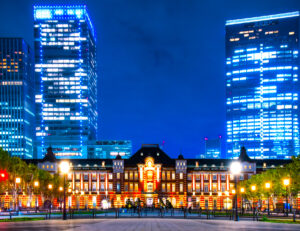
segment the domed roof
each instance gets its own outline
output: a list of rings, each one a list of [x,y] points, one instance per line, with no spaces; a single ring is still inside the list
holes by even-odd
[[[117,160],[121,160],[123,158],[118,154],[116,157]]]
[[[52,150],[52,147],[51,146],[47,148],[47,152],[44,158],[43,157],[43,162],[47,162],[45,161],[52,162],[56,162],[56,158],[55,155]]]
[[[179,154],[178,158],[179,160],[183,160],[184,158],[182,154]]]
[[[240,155],[238,159],[240,160],[238,161],[244,162],[242,161],[246,162],[250,162],[254,161],[252,160],[251,159],[247,154],[246,148],[244,146],[242,147],[241,148]]]

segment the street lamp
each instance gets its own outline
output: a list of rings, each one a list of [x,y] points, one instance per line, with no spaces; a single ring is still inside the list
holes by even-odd
[[[251,191],[254,192],[256,191],[256,185],[252,185],[251,187]],[[252,210],[254,210],[254,197],[252,197]]]
[[[49,184],[48,187],[49,190],[52,190],[53,186],[52,184]]]
[[[242,206],[241,204],[242,210],[242,214],[244,214],[244,210],[243,201],[243,193],[245,193],[245,189],[243,186],[241,189],[240,187],[241,197],[241,202]]]
[[[39,182],[38,181],[34,181],[34,186],[35,188],[39,187]],[[36,214],[37,212],[38,204],[38,200],[37,195],[36,193],[36,203],[35,201],[36,207]]]
[[[70,166],[69,162],[66,161],[62,161],[60,164],[60,171],[63,173],[64,177],[63,192],[64,190],[63,205],[63,220],[66,220],[67,219],[66,208],[66,174],[68,174],[70,169]]]
[[[284,186],[286,186],[286,214],[288,217],[288,187],[290,183],[290,179],[288,178],[284,179],[283,182]]]
[[[63,187],[61,185],[58,190],[61,192],[63,191]],[[61,205],[62,207],[62,204]]]
[[[242,168],[241,163],[237,161],[234,162],[233,161],[230,167],[230,170],[233,175],[234,175],[235,189],[235,221],[238,221],[239,220],[238,213],[238,208],[237,193],[236,194],[237,190],[237,176],[240,175]]]
[[[269,190],[271,187],[271,183],[270,182],[266,182],[265,184],[265,188],[269,191]],[[268,196],[268,215],[270,215],[270,209],[269,198],[269,194]]]
[[[18,176],[15,180],[16,186],[17,201],[16,209],[18,212],[19,208],[19,197],[18,188],[18,184],[22,183],[21,182],[21,178],[19,177]]]
[[[39,186],[39,182],[37,181],[34,182],[34,187],[38,187]]]

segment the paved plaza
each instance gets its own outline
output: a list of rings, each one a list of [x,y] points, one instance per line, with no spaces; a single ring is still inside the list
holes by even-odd
[[[274,230],[300,230],[300,225],[294,224],[280,224],[260,222],[243,221],[237,222],[232,221],[210,220],[209,221],[203,220],[175,219],[163,219],[159,218],[155,219],[149,218],[140,219],[136,218],[130,219],[97,219],[93,220],[89,219],[67,220],[68,221],[57,220],[22,222],[0,223],[0,231],[8,230],[9,231],[32,231],[36,230],[47,231],[61,231],[59,230],[68,231],[76,230],[91,231],[141,231],[197,231],[204,231],[208,230],[212,231],[217,230],[225,231],[230,230],[230,231],[237,230],[248,230],[250,231],[265,230],[269,231]]]

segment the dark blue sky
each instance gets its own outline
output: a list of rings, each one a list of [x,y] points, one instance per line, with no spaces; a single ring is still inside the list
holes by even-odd
[[[209,0],[205,1],[197,0],[118,0],[62,1],[0,0],[0,36],[11,37],[24,37],[31,45],[33,41],[33,4],[74,4],[83,3],[87,5],[97,33],[99,84],[98,88],[99,96],[99,139],[130,139],[133,143],[133,151],[137,150],[143,143],[161,143],[165,141],[165,151],[172,156],[177,156],[180,150],[187,158],[204,151],[204,137],[215,138],[220,135],[225,136],[225,112],[224,51],[225,20],[300,10],[300,0],[231,0],[217,1]]]

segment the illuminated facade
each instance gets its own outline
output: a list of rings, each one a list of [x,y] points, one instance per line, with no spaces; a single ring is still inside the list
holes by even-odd
[[[71,169],[68,178],[69,184],[67,206],[74,208],[96,208],[119,207],[125,206],[127,200],[135,201],[140,199],[143,206],[153,207],[153,205],[159,208],[162,203],[166,204],[167,199],[176,208],[187,207],[207,209],[231,209],[234,195],[234,180],[230,172],[231,159],[186,159],[180,154],[177,159],[171,158],[156,145],[143,145],[139,150],[128,159],[122,159],[119,155],[114,159],[74,159],[70,160]],[[242,165],[242,171],[239,180],[249,179],[252,175],[277,166],[287,164],[291,160],[251,160],[244,149],[241,153],[239,160]],[[59,162],[54,160],[50,150],[43,160],[28,160],[28,162],[38,164],[38,167],[53,173],[58,169]],[[251,206],[250,202],[244,202],[244,207]],[[267,200],[263,200],[263,207],[267,207]],[[59,206],[57,200],[54,200],[54,206]],[[9,195],[7,195],[6,201],[9,201]],[[239,208],[241,205],[241,201],[239,197]],[[40,199],[39,204],[44,202]],[[26,204],[25,198],[23,203]]]
[[[0,147],[9,152],[13,156],[17,156],[24,159],[33,158],[34,128],[34,86],[33,63],[33,54],[27,43],[21,38],[0,38]]]
[[[205,138],[205,152],[204,154],[200,154],[200,158],[213,159],[220,159],[221,157],[221,137],[220,135],[218,139],[211,139]]]
[[[234,20],[228,20],[226,23],[226,66],[227,130],[227,157],[232,158],[238,157],[241,146],[245,146],[250,157],[255,159],[272,158],[284,159],[299,154],[299,96],[300,88],[298,76],[299,74],[299,59],[298,55],[299,49],[299,12],[293,12],[281,14]]]
[[[130,140],[107,140],[103,141],[92,141],[88,143],[88,148],[87,146],[88,152],[88,158],[97,159],[114,159],[118,155],[125,159],[129,158],[131,156],[132,148],[132,144]]]
[[[85,5],[78,6],[34,6],[34,33],[36,85],[37,89],[35,99],[37,107],[37,124],[36,128],[37,146],[37,152],[38,158],[42,158],[45,153],[47,147],[52,146],[55,153],[58,158],[87,158],[87,140],[96,140],[97,126],[97,88],[96,55],[95,33]]]

